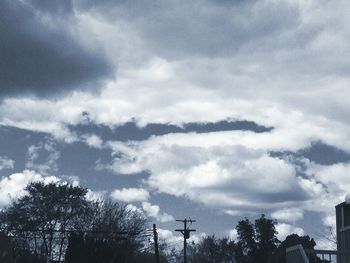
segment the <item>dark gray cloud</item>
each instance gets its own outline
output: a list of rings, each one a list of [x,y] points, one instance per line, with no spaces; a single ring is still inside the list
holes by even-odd
[[[72,126],[70,128],[73,132],[82,135],[86,133],[92,133],[98,135],[104,140],[116,140],[120,141],[137,140],[145,140],[155,135],[158,136],[173,133],[190,133],[188,132],[203,133],[225,131],[239,130],[252,131],[258,133],[271,131],[273,128],[259,125],[251,121],[229,121],[225,120],[212,123],[186,123],[181,127],[176,125],[168,124],[149,123],[144,127],[138,127],[136,122],[128,122],[122,125],[113,127],[113,129],[104,125],[96,125],[91,123]]]
[[[298,162],[299,158],[306,158],[311,161],[323,165],[333,165],[339,163],[348,163],[350,160],[350,154],[334,146],[326,144],[320,141],[312,143],[310,147],[300,150],[296,152],[287,151],[283,152],[270,152],[271,156],[276,157],[287,158],[287,160],[289,156],[296,158],[294,160],[299,167],[305,165],[301,162]]]
[[[325,144],[321,142],[316,142],[312,144],[312,146],[306,149],[299,151],[299,155],[300,154],[310,160],[319,164],[326,165],[332,165],[338,163],[348,163],[350,160],[350,154],[347,153],[342,150],[330,145]]]
[[[44,0],[27,0],[27,2],[31,4],[34,8],[43,12],[60,14],[63,15],[71,14],[73,12],[74,8],[72,0],[52,0],[48,1]]]
[[[5,0],[0,2],[0,33],[1,37],[0,46],[0,96],[13,95],[19,95],[31,93],[40,96],[46,96],[51,94],[64,92],[75,88],[90,87],[99,80],[111,74],[111,67],[102,52],[87,50],[68,32],[69,27],[74,25],[74,20],[72,16],[71,3],[67,1],[50,1],[49,5],[47,1],[33,0],[29,1]]]

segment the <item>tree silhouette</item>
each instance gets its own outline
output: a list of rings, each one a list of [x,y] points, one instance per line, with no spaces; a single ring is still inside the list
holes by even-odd
[[[101,263],[106,262],[110,263],[127,262],[153,262],[154,257],[150,257],[149,253],[141,253],[143,239],[139,239],[139,234],[145,230],[146,218],[137,211],[133,211],[124,206],[110,200],[104,200],[94,204],[93,212],[93,216],[87,226],[91,232],[81,233],[77,232],[70,235],[67,251],[65,259],[67,263],[92,263],[97,262]]]
[[[239,221],[236,227],[238,239],[235,258],[238,263],[250,263],[254,262],[267,263],[271,262],[272,256],[276,249],[279,242],[277,238],[277,232],[275,228],[276,221],[266,218],[263,213],[260,218],[256,219],[254,225],[246,218]]]
[[[260,260],[258,262],[272,262],[272,256],[276,249],[279,242],[277,238],[277,232],[275,226],[277,222],[271,219],[266,218],[264,214],[260,218],[255,220],[255,226],[256,242],[257,246],[255,254],[255,258]]]
[[[61,260],[67,243],[67,239],[69,235],[69,231],[79,229],[80,223],[85,220],[82,219],[91,215],[90,203],[86,198],[87,190],[78,186],[73,186],[66,183],[53,183],[33,182],[26,187],[27,195],[13,202],[11,206],[4,210],[1,215],[3,227],[6,232],[17,237],[24,237],[27,241],[26,243],[34,253],[44,256],[48,261],[54,259]]]
[[[273,263],[285,263],[286,261],[286,248],[291,247],[297,245],[302,245],[304,249],[309,249],[313,250],[316,245],[316,243],[312,237],[311,239],[308,235],[304,236],[300,236],[296,234],[292,234],[288,236],[287,236],[285,240],[281,242],[279,246],[276,250],[273,257],[274,258]],[[311,259],[310,257],[310,262],[315,262],[314,257],[312,257]]]
[[[254,262],[255,258],[255,255],[257,247],[256,240],[255,241],[256,237],[254,226],[247,218],[243,218],[245,219],[239,221],[236,227],[237,232],[238,236],[237,249],[236,258],[237,262],[244,263],[249,263]]]
[[[208,236],[202,239],[200,243],[196,245],[192,245],[192,251],[189,262],[198,263],[233,263],[235,254],[235,243],[226,238],[218,239],[213,235],[212,236]]]
[[[0,263],[10,263],[13,257],[12,252],[11,239],[5,234],[1,232],[0,233]]]

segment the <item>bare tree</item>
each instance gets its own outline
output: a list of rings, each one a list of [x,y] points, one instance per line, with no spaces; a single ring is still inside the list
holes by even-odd
[[[330,243],[331,247],[334,249],[338,248],[337,247],[337,241],[336,232],[334,228],[335,227],[329,226],[322,232],[317,232],[316,235],[318,237],[321,239],[325,240],[326,242]]]
[[[95,262],[147,262],[147,255],[143,249],[143,241],[145,238],[146,219],[144,215],[136,211],[130,210],[125,206],[107,199],[92,204],[93,208],[93,214],[89,222],[85,222],[87,231],[72,233],[69,242],[67,252],[65,258],[66,262],[82,262],[86,263]],[[138,261],[143,257],[143,261]]]

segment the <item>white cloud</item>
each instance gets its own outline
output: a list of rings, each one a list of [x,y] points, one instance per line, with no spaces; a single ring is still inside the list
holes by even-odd
[[[9,98],[3,101],[0,107],[1,124],[50,133],[56,137],[70,142],[78,139],[66,126],[82,123],[82,112],[89,112],[90,121],[98,124],[117,125],[135,118],[142,125],[149,123],[174,123],[179,124],[192,121],[215,121],[228,118],[252,120],[264,125],[270,125],[276,128],[271,134],[250,135],[242,141],[249,141],[252,147],[264,145],[271,148],[299,149],[318,139],[348,150],[350,146],[346,139],[349,133],[349,122],[347,117],[350,109],[346,99],[348,94],[347,58],[348,48],[346,38],[349,32],[346,13],[348,6],[347,1],[339,1],[319,6],[318,1],[292,1],[280,2],[266,1],[242,4],[220,4],[207,1],[201,4],[202,8],[197,11],[196,4],[187,2],[182,4],[169,4],[172,8],[161,6],[151,10],[143,6],[109,5],[106,13],[100,4],[89,10],[76,7],[77,32],[84,43],[99,41],[111,58],[118,63],[118,78],[102,85],[100,94],[76,92],[70,96],[52,99],[23,98]],[[190,31],[188,41],[197,45],[183,45],[180,35]],[[126,18],[129,14],[132,18],[141,9],[143,14],[137,19]],[[222,18],[219,32],[216,27],[218,15]],[[175,21],[182,25],[181,30],[172,27]],[[160,19],[153,21],[155,11]],[[164,34],[171,25],[171,34]],[[196,10],[195,18],[189,10]],[[168,10],[172,10],[170,20]],[[210,46],[205,46],[209,39]],[[175,41],[168,41],[173,37]]]
[[[350,163],[339,163],[327,166],[310,163],[306,167],[306,173],[308,177],[300,179],[300,184],[305,191],[308,192],[311,198],[306,202],[304,204],[302,208],[307,210],[321,213],[322,222],[326,228],[331,225],[330,220],[332,217],[334,220],[334,206],[344,201],[347,193],[350,186],[350,182],[346,175],[349,171],[350,167]]]
[[[12,174],[7,177],[2,177],[0,181],[0,208],[10,204],[12,200],[21,197],[27,193],[24,189],[30,182],[37,181],[52,182],[56,182],[60,180],[53,176],[45,177],[33,171],[25,170],[21,173],[16,173]]]
[[[183,242],[183,237],[180,235],[174,233],[174,231],[172,231],[165,229],[158,228],[157,230],[159,238],[164,240],[168,243],[172,243],[171,244]]]
[[[118,189],[113,190],[110,195],[113,199],[118,201],[129,202],[144,201],[149,199],[149,194],[147,190],[140,188],[124,188],[120,190]]]
[[[238,233],[236,229],[230,229],[232,230],[227,230],[226,233],[229,239],[233,241],[236,241],[238,237]]]
[[[175,221],[174,217],[173,216],[166,213],[164,213],[160,212],[160,207],[157,205],[152,205],[151,203],[147,202],[142,202],[142,208],[145,212],[147,216],[155,218],[158,221],[163,223],[166,222]]]
[[[166,229],[158,228],[157,230],[160,241],[164,240],[171,248],[174,247],[178,249],[182,249],[183,245],[183,237],[181,233],[172,231]],[[191,235],[189,239],[188,240],[189,244],[191,242],[197,243],[206,236],[206,233],[202,232],[200,233],[191,233]]]
[[[56,150],[55,146],[53,142],[48,141],[44,143],[40,143],[37,145],[32,145],[28,147],[27,154],[27,161],[25,165],[26,169],[39,171],[37,172],[41,174],[46,175],[58,172],[58,167],[57,162],[60,157],[60,152]]]
[[[146,216],[147,217],[151,217],[157,220],[158,222],[163,223],[170,222],[175,220],[173,216],[167,213],[161,212],[160,207],[157,205],[152,205],[151,203],[147,202],[142,202],[140,207],[136,206],[132,204],[128,204],[126,207],[128,210],[137,212]],[[164,229],[163,234],[168,236],[170,231],[165,230]]]
[[[293,223],[300,220],[304,218],[303,210],[299,208],[285,208],[276,211],[271,214],[271,217],[278,220],[279,221],[291,222]]]
[[[0,156],[0,171],[4,169],[12,169],[14,166],[15,161],[14,163],[14,161],[5,156]]]
[[[94,134],[87,134],[82,136],[83,139],[86,143],[88,145],[91,147],[98,148],[102,148],[103,144],[103,140],[98,136]]]
[[[251,132],[233,131],[204,134],[171,134],[153,137],[145,141],[124,143],[118,142],[109,142],[108,144],[117,156],[110,168],[115,169],[115,173],[132,173],[146,171],[150,173],[147,183],[157,191],[180,197],[184,197],[205,205],[219,209],[229,214],[240,215],[247,213],[259,213],[262,206],[270,212],[272,216],[281,221],[292,223],[303,219],[304,211],[310,211],[320,213],[321,220],[334,214],[334,205],[343,202],[348,188],[346,175],[349,169],[347,164],[337,164],[329,166],[317,165],[307,160],[290,157],[282,159],[271,157],[268,153],[269,147],[267,143],[259,145],[259,141],[251,141],[245,137],[254,138],[261,136]],[[301,166],[296,165],[296,161],[301,162]],[[276,149],[273,145],[271,149]]]
[[[221,134],[209,134],[205,135],[189,134],[177,134],[154,137],[146,141],[121,144],[122,143],[108,143],[117,154],[115,162],[112,166],[117,168],[116,172],[132,173],[146,170],[150,172],[148,184],[160,192],[166,193],[177,196],[183,196],[207,205],[219,208],[231,209],[246,207],[253,209],[262,205],[268,207],[281,207],[285,201],[294,201],[295,195],[298,191],[302,195],[304,191],[292,165],[283,160],[272,158],[264,150],[251,150],[243,146],[235,145],[235,141],[229,139],[233,132],[224,134],[227,140],[222,140]],[[262,201],[269,198],[269,195],[281,196],[281,200],[271,201]],[[291,197],[282,200],[286,194]]]
[[[11,99],[7,99],[3,100],[0,106],[0,112],[4,113],[6,116],[0,119],[0,124],[19,128],[27,130],[42,132],[51,134],[56,138],[68,142],[72,142],[77,140],[76,136],[70,132],[66,124],[67,120],[71,118],[66,113],[64,115],[65,109],[59,109],[60,105],[55,105],[54,101],[45,100],[41,100],[30,98],[15,98]],[[68,112],[75,111],[70,106]]]
[[[276,229],[278,233],[277,235],[279,240],[281,241],[285,240],[286,237],[291,234],[296,234],[300,236],[301,236],[305,235],[304,231],[302,228],[288,224],[284,223],[281,223],[276,225]]]
[[[313,167],[316,179],[324,184],[329,188],[338,188],[339,192],[340,190],[344,196],[344,198],[350,186],[350,179],[348,175],[350,171],[350,163],[339,163],[334,165],[326,166],[315,166]],[[342,200],[345,201],[345,199]]]
[[[315,243],[316,241],[316,245],[315,249],[326,250],[337,250],[337,245],[332,241],[328,240],[324,238],[316,238]]]
[[[103,201],[106,195],[106,191],[94,191],[90,189],[88,189],[86,196],[87,199],[93,201],[99,201],[97,202]]]
[[[128,204],[126,207],[127,210],[132,212],[136,212],[140,214],[144,214],[143,210],[132,204]]]
[[[75,10],[78,27],[76,31],[86,44],[92,40],[101,43],[109,57],[118,65],[118,78],[101,84],[101,93],[91,94],[81,91],[68,96],[49,99],[30,97],[7,98],[0,102],[0,124],[48,133],[65,142],[72,142],[79,139],[67,126],[83,123],[82,112],[88,112],[90,121],[95,124],[118,125],[134,119],[142,126],[148,123],[167,123],[180,125],[187,122],[213,122],[224,119],[251,120],[259,124],[275,128],[269,133],[257,133],[240,131],[203,134],[174,134],[152,138],[146,142],[109,143],[118,156],[108,168],[118,173],[130,174],[146,170],[152,173],[147,183],[157,190],[177,196],[183,196],[210,206],[221,207],[227,211],[257,211],[262,207],[273,210],[280,217],[286,219],[288,212],[281,210],[288,207],[321,212],[326,219],[332,213],[334,204],[343,201],[350,185],[348,174],[350,164],[340,164],[324,167],[310,164],[305,178],[297,177],[293,162],[270,157],[268,151],[296,151],[309,146],[314,141],[321,141],[350,152],[349,85],[349,5],[347,0],[330,1],[321,5],[316,1],[306,1],[258,1],[241,4],[216,4],[204,0],[199,11],[196,2],[170,4],[172,8],[157,5],[153,10],[135,6],[131,8],[127,5],[108,6],[108,12],[100,6]],[[101,147],[102,142],[97,136],[86,137],[86,143],[95,147]],[[46,172],[51,162],[42,164],[34,163]],[[36,169],[29,161],[27,168]],[[34,148],[30,155],[36,160]]]

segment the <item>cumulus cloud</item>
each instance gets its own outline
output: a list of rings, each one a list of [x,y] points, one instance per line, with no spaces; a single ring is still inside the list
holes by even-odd
[[[350,181],[348,177],[348,174],[350,170],[350,163],[339,163],[334,165],[326,166],[322,166],[322,165],[313,167],[313,171],[315,174],[316,179],[325,184],[330,189],[335,188],[342,192],[343,195],[345,196],[350,186]]]
[[[303,210],[299,208],[283,208],[285,209],[278,210],[272,213],[271,216],[271,217],[276,219],[280,221],[281,220],[287,222],[292,222],[292,223],[300,220],[304,218]]]
[[[143,142],[109,143],[113,151],[113,163],[106,166],[117,173],[130,174],[148,170],[150,176],[146,182],[157,191],[183,197],[233,213],[266,209],[285,220],[289,212],[298,217],[306,210],[321,213],[323,218],[328,218],[333,211],[333,205],[344,200],[349,181],[344,175],[348,173],[348,163],[322,167],[308,162],[306,171],[300,171],[294,161],[271,156],[270,151],[295,152],[308,147],[316,140],[350,153],[349,90],[348,0],[326,2],[320,5],[318,1],[216,1],[156,2],[150,4],[108,1],[54,1],[51,7],[39,0],[7,1],[0,3],[0,8],[6,29],[0,49],[6,55],[0,64],[3,74],[1,96],[10,92],[30,91],[39,94],[77,87],[91,87],[85,83],[95,82],[108,71],[105,58],[96,50],[95,43],[99,42],[110,59],[118,62],[118,78],[96,86],[101,89],[99,95],[76,91],[65,97],[50,99],[27,97],[4,99],[0,105],[0,124],[52,134],[56,138],[71,142],[80,139],[68,128],[84,122],[87,113],[91,123],[113,127],[134,119],[141,128],[148,123],[164,123],[180,125],[191,122],[214,122],[226,119],[247,120],[275,129],[265,133],[242,131],[201,134],[190,133],[155,137]],[[100,147],[101,141],[95,137],[85,137],[86,143]],[[21,64],[15,65],[8,63],[11,53]],[[283,210],[286,206],[291,207],[289,211]]]
[[[158,191],[175,196],[188,198],[196,202],[220,209],[231,215],[261,211],[262,207],[276,218],[284,222],[293,223],[303,219],[304,211],[320,212],[321,222],[334,213],[334,205],[343,201],[348,187],[346,175],[349,169],[347,163],[337,163],[333,165],[322,165],[316,164],[306,159],[291,155],[285,158],[269,154],[269,151],[285,149],[292,151],[296,148],[303,147],[304,142],[298,143],[279,141],[275,145],[272,140],[275,130],[268,133],[261,134],[245,131],[220,132],[204,134],[171,134],[153,137],[145,141],[137,142],[108,142],[107,145],[113,150],[114,162],[108,167],[117,173],[132,174],[147,171],[150,175],[147,181],[149,185]]]
[[[349,132],[349,124],[346,117],[349,109],[345,99],[347,94],[347,76],[340,73],[346,70],[346,62],[339,64],[338,53],[347,54],[347,47],[340,35],[346,35],[348,29],[328,26],[334,24],[347,24],[340,15],[330,15],[325,6],[320,7],[315,0],[306,4],[300,1],[277,3],[273,1],[254,1],[244,4],[240,3],[226,4],[209,1],[201,2],[200,10],[195,2],[180,4],[171,3],[165,4],[158,3],[151,7],[140,4],[116,3],[110,1],[92,2],[83,6],[78,2],[74,7],[80,24],[93,36],[103,43],[110,57],[119,59],[118,80],[108,82],[97,96],[78,92],[67,98],[53,101],[24,99],[6,101],[0,109],[0,123],[58,134],[63,132],[68,136],[65,124],[76,124],[80,122],[81,112],[89,112],[92,122],[114,125],[135,119],[142,125],[149,122],[164,123],[181,123],[195,121],[216,121],[228,118],[252,120],[263,125],[277,127],[272,136],[265,136],[266,144],[289,147],[294,149],[309,145],[312,140],[321,140],[346,150],[350,149],[349,144],[344,143]],[[181,34],[194,37],[186,46],[164,43],[164,34],[150,33],[158,28],[172,33],[172,37],[182,40]],[[346,1],[329,4],[341,14],[346,9]],[[162,49],[167,50],[173,54],[185,53],[174,61],[163,54]],[[171,25],[168,12],[182,30],[167,30]],[[209,41],[201,41],[205,36],[213,42],[210,47],[202,47]],[[193,47],[198,53],[193,58],[188,55]],[[183,10],[196,10],[196,16],[191,15]],[[45,107],[45,114],[32,114]],[[330,48],[326,39],[331,41],[336,48]],[[227,40],[216,43],[220,38],[217,33]],[[222,50],[224,57],[214,53]],[[195,30],[199,35],[186,33]],[[160,17],[156,22],[150,18]],[[117,17],[118,23],[110,17]],[[259,136],[258,141],[265,141]],[[67,4],[66,10],[72,7]],[[159,26],[149,26],[154,23]],[[28,122],[28,113],[31,117]]]
[[[102,148],[103,144],[103,140],[98,136],[94,134],[87,134],[82,136],[83,141],[85,141],[87,145],[89,145],[91,147],[98,148]]]
[[[147,190],[140,188],[124,188],[120,190],[119,189],[115,189],[110,195],[114,200],[125,202],[129,202],[144,201],[149,199],[149,193]]]
[[[302,186],[301,179],[296,174],[294,167],[286,161],[271,157],[264,150],[253,150],[236,144],[230,139],[229,133],[226,138],[222,139],[225,135],[221,136],[217,134],[205,135],[188,134],[176,135],[168,135],[152,138],[147,141],[122,143],[118,142],[109,142],[110,147],[115,151],[115,163],[111,166],[116,168],[116,172],[133,173],[145,170],[149,171],[150,175],[147,181],[149,185],[158,191],[176,196],[183,196],[200,203],[222,209],[254,210],[258,207],[283,207],[286,202],[296,202],[307,200],[309,196]]]
[[[305,233],[303,229],[299,227],[294,226],[289,224],[283,223],[281,223],[276,225],[276,229],[278,233],[277,236],[280,241],[286,240],[285,239],[286,237],[291,234],[294,233],[300,236],[303,236]]]
[[[0,181],[0,206],[3,207],[10,204],[12,200],[16,199],[26,194],[26,192],[24,189],[28,183],[35,181],[54,182],[60,181],[57,177],[51,176],[45,177],[33,171],[29,170],[25,170],[21,173],[16,173],[12,174],[7,177],[2,177]]]
[[[227,132],[204,134],[170,134],[162,136],[153,137],[148,140],[139,142],[111,142],[107,143],[114,153],[114,162],[109,167],[117,173],[122,172],[128,174],[146,171],[150,174],[146,182],[157,191],[179,197],[184,197],[201,204],[221,210],[230,215],[238,216],[247,213],[267,212],[284,224],[303,220],[305,211],[319,212],[321,225],[329,226],[327,218],[334,214],[334,205],[343,202],[347,187],[347,180],[344,176],[348,170],[348,164],[340,163],[329,166],[316,164],[304,158],[290,156],[285,158],[273,157],[268,153],[269,145],[257,140],[255,144],[244,137],[254,138],[259,135],[249,132],[233,131]]]
[[[227,230],[226,233],[229,239],[235,241],[236,241],[238,237],[238,233],[236,229],[230,229],[232,230]]]
[[[307,178],[303,179],[302,182],[303,188],[311,194],[312,198],[305,203],[303,207],[304,208],[310,211],[321,212],[321,219],[323,224],[326,228],[330,227],[334,227],[335,222],[334,207],[337,204],[344,202],[350,185],[346,175],[350,169],[350,163],[338,163],[331,165],[321,165],[313,163],[310,163],[306,169]]]
[[[146,217],[150,217],[156,219],[158,222],[163,223],[170,222],[175,220],[173,216],[167,213],[161,212],[160,208],[158,205],[154,205],[149,202],[142,202],[140,207],[130,204],[127,205],[126,208],[131,211],[137,212],[146,216]],[[167,230],[163,230],[167,240],[169,237],[169,232],[171,232]]]
[[[158,228],[158,234],[160,241],[165,240],[167,245],[168,244],[172,246],[178,248],[176,249],[181,249],[183,244],[183,236],[179,234],[181,233],[175,234],[175,232],[174,231],[170,231],[166,229]],[[198,243],[200,240],[206,236],[206,233],[202,232],[203,233],[191,233],[191,235],[189,239],[187,240],[190,242]]]
[[[142,202],[142,208],[145,212],[147,216],[155,218],[158,221],[163,223],[166,222],[174,221],[175,220],[173,216],[166,213],[161,213],[160,211],[160,207],[157,205],[152,205],[151,203],[147,202]]]
[[[144,213],[142,209],[132,204],[128,204],[126,207],[127,210],[132,212],[136,212],[140,214],[144,215]]]
[[[183,237],[179,235],[175,235],[174,232],[175,231],[171,231],[166,229],[157,228],[159,239],[164,240],[167,242],[165,243],[176,244],[182,242],[183,242]],[[182,243],[181,244],[182,246]]]
[[[90,189],[88,189],[86,196],[88,200],[96,201],[99,202],[103,201],[106,195],[106,191],[94,191]],[[79,183],[78,181],[77,183]]]

